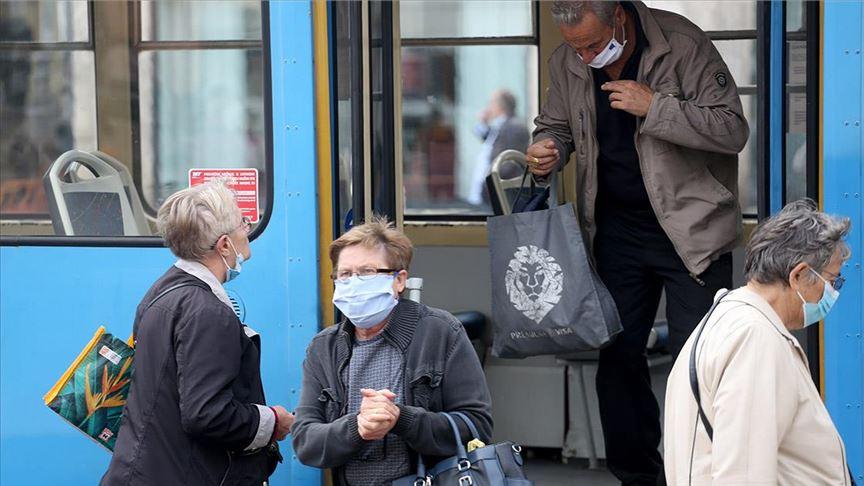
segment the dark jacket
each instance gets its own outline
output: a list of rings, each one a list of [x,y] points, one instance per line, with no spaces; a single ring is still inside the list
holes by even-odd
[[[492,429],[491,400],[479,360],[460,322],[447,312],[403,299],[397,306],[389,323],[383,332],[385,339],[404,353],[405,405],[400,405],[400,417],[392,432],[402,437],[413,451],[427,456],[426,463],[430,465],[439,459],[456,453],[454,437],[446,418],[435,412],[444,411],[462,411],[472,418],[485,442],[489,442]],[[303,464],[321,468],[334,468],[335,484],[345,484],[342,468],[362,446],[355,414],[347,414],[346,384],[341,381],[341,371],[350,361],[354,332],[351,322],[343,322],[319,333],[308,346],[303,368],[303,386],[292,431],[294,452]],[[459,422],[463,442],[470,440],[468,428]]]
[[[149,290],[138,307],[133,331],[136,341],[133,378],[114,452],[109,468],[102,480],[103,485],[243,485],[261,485],[266,478],[266,456],[264,452],[253,455],[236,455],[252,442],[258,429],[259,413],[255,404],[265,404],[259,368],[260,349],[246,334],[237,316],[210,291],[207,284],[173,266]],[[181,282],[198,284],[171,291],[145,310],[146,306],[162,291]]]

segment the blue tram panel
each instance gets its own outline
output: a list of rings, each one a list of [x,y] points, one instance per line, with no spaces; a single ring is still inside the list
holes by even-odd
[[[0,251],[0,461],[0,485],[97,484],[108,465],[110,454],[49,410],[41,399],[101,325],[123,339],[130,334],[136,306],[152,283],[175,261],[166,248],[46,246],[1,246]],[[268,401],[293,410],[299,399],[304,348],[318,330],[317,232],[314,107],[311,5],[307,2],[272,2],[269,7],[273,134],[273,162],[272,187],[277,188],[266,229],[251,244],[253,257],[244,267],[243,276],[226,286],[242,299],[246,309],[246,322],[262,334],[262,374]],[[298,463],[288,440],[281,444],[285,460],[269,484],[284,486],[320,484],[321,472]]]
[[[864,284],[862,270],[864,259],[864,162],[864,65],[861,58],[864,47],[864,6],[859,2],[831,2],[825,4],[824,27],[824,101],[823,132],[824,168],[823,181],[824,207],[827,212],[845,215],[852,219],[852,230],[847,240],[853,255],[841,270],[848,280],[835,310],[825,322],[825,394],[828,409],[845,442],[848,461],[858,485],[864,483],[864,338],[864,321]]]

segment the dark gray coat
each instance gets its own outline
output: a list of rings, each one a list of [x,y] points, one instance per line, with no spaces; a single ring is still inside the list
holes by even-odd
[[[257,344],[245,334],[243,327],[236,315],[210,291],[207,284],[173,266],[152,286],[138,307],[134,327],[136,342],[133,379],[110,466],[102,480],[101,485],[218,485],[224,480],[225,485],[261,485],[266,478],[266,458],[264,453],[248,456],[233,454],[251,444],[258,429],[259,413],[255,405],[265,403],[259,368],[260,351]],[[164,290],[181,282],[198,284],[171,291],[145,310],[148,304]]]
[[[460,322],[447,312],[410,301],[401,300],[383,333],[385,339],[404,353],[405,405],[400,405],[400,417],[392,432],[402,437],[413,451],[428,456],[426,463],[431,465],[439,459],[456,453],[454,436],[446,418],[435,412],[460,411],[470,416],[485,442],[489,442],[492,430],[491,401],[484,374],[477,356]],[[345,484],[342,468],[361,448],[363,441],[359,434],[356,415],[347,413],[346,384],[341,381],[341,371],[350,361],[354,329],[348,321],[321,331],[310,343],[303,366],[303,386],[292,431],[294,451],[301,462],[310,466],[335,469],[334,479],[336,484]],[[470,440],[469,429],[459,422],[463,442]]]

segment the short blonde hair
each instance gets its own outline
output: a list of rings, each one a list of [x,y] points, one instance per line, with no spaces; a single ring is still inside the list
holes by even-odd
[[[241,225],[241,214],[233,194],[222,182],[212,182],[179,191],[168,197],[157,212],[157,227],[160,234],[164,237],[165,243],[177,257],[188,260],[199,261],[210,251],[212,251],[217,240],[223,235],[230,233]]]
[[[413,246],[410,240],[400,231],[384,216],[373,216],[371,221],[354,227],[331,243],[329,250],[329,256],[335,272],[341,251],[350,246],[361,245],[369,249],[383,248],[387,256],[388,264],[393,270],[408,270],[413,256]]]

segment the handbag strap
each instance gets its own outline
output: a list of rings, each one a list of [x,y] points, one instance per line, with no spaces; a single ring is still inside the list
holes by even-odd
[[[207,290],[211,290],[206,285],[193,282],[182,282],[184,283],[177,284],[166,289],[161,292],[149,302],[145,308],[145,310],[148,309],[160,299],[169,293],[180,288],[192,286],[201,288]]]
[[[462,442],[460,433],[457,425],[455,421],[449,413],[444,412],[440,413],[446,418],[449,423],[454,434],[457,451],[457,457],[460,462],[467,461],[467,452]]]
[[[517,204],[521,198],[525,184],[526,179],[528,178],[529,171],[529,167],[530,166],[526,165],[520,184],[519,190],[516,197],[511,205],[511,214],[514,212]],[[533,194],[535,186],[535,183],[533,177],[531,177],[531,187],[530,185],[531,192],[528,194]]]
[[[478,431],[472,420],[465,414],[461,412],[451,412],[451,414],[458,417],[466,424],[469,429],[473,439],[480,439]]]
[[[731,291],[727,290],[714,302],[698,328],[690,353],[689,366],[689,378],[691,390],[697,404],[698,410],[698,414],[709,438],[713,443],[713,428],[708,420],[701,403],[701,398],[699,388],[698,375],[696,366],[697,350],[697,346],[702,333],[707,325],[708,320],[719,304]]]
[[[144,310],[146,311],[160,299],[169,293],[180,288],[192,286],[201,288],[209,291],[210,289],[206,284],[186,281],[188,282],[183,282],[170,287],[162,291],[147,304]],[[135,328],[129,339],[133,348],[138,343],[135,339]]]

